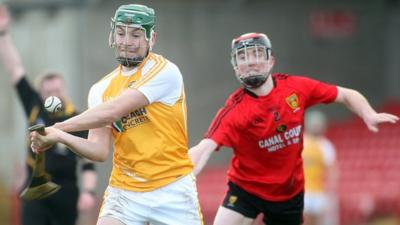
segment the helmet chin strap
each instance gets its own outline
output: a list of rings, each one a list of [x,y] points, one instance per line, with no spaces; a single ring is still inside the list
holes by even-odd
[[[268,77],[268,74],[267,76],[263,75],[249,75],[249,76],[242,78],[240,78],[240,80],[245,87],[248,88],[257,88],[264,84],[266,81]]]
[[[148,56],[150,50],[149,49],[144,57],[136,57],[132,58],[122,57],[120,56],[116,57],[117,61],[123,66],[128,67],[135,67],[142,63],[144,59]]]
[[[131,58],[123,57],[117,57],[117,61],[123,66],[128,67],[134,67],[138,66],[142,61],[143,63],[144,58],[142,57]]]
[[[243,84],[246,88],[257,88],[264,84],[266,80],[265,76],[261,75],[252,75],[245,78],[241,78],[241,80]]]

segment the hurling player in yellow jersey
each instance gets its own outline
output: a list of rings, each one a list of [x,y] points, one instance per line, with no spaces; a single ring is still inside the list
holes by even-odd
[[[114,144],[113,168],[97,224],[102,225],[142,225],[147,224],[158,225],[199,225],[203,223],[198,202],[194,177],[192,173],[192,164],[189,158],[186,119],[186,104],[182,76],[177,66],[160,55],[151,52],[156,39],[154,10],[144,5],[131,4],[119,6],[112,20],[109,41],[111,47],[115,48],[117,60],[120,64],[116,69],[92,86],[88,99],[89,109],[80,115],[46,129],[46,135],[42,136],[35,132],[31,133],[32,149],[36,152],[44,151],[56,142],[60,142],[68,146],[76,153],[92,160],[103,161],[108,157],[110,143]],[[77,138],[65,132],[90,129],[88,139]]]
[[[311,111],[307,111],[305,117],[305,124],[304,141],[302,154],[305,180],[304,213],[304,225],[338,225],[338,216],[337,197],[336,193],[338,178],[338,170],[337,166],[335,148],[331,141],[324,136],[327,129],[327,121],[325,114],[318,110],[313,110]]]

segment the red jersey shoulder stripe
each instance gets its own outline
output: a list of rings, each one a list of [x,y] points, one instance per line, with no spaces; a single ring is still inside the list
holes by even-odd
[[[245,93],[243,89],[238,89],[229,97],[224,107],[220,109],[212,122],[208,130],[205,135],[205,138],[209,138],[213,135],[220,125],[223,118],[242,100]]]
[[[274,74],[272,75],[274,79],[279,80],[284,80],[288,78],[289,76],[290,75],[286,74],[276,73],[278,74]]]

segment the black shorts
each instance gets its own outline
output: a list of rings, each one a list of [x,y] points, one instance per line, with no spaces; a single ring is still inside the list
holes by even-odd
[[[223,207],[230,209],[241,214],[246,217],[251,218],[256,218],[258,214],[263,213],[264,215],[263,221],[267,225],[299,225],[303,223],[304,194],[304,192],[302,192],[290,199],[286,201],[278,202],[267,201],[245,191],[233,183],[229,181],[228,185],[229,187],[228,191],[224,199],[223,203]]]

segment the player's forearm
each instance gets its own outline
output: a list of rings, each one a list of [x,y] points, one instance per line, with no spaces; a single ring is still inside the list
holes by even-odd
[[[103,127],[109,125],[122,117],[126,115],[131,111],[145,106],[149,104],[147,98],[140,92],[136,90],[132,89],[127,89],[119,96],[113,99],[88,110],[79,115],[69,119],[61,123],[57,123],[55,127],[64,131],[69,132],[86,130]]]
[[[211,155],[217,147],[216,143],[210,139],[203,139],[199,144],[193,147],[189,150],[189,154],[194,165],[193,172],[195,175],[199,174],[207,163]]]
[[[64,144],[72,151],[76,154],[93,161],[97,161],[102,162],[106,160],[108,156],[108,150],[109,146],[103,145],[103,143],[102,142],[98,142],[92,141],[72,135],[65,132],[62,132],[58,137],[58,141]]]
[[[367,100],[362,94],[355,90],[351,89],[343,88],[339,88],[339,95],[341,96],[338,96],[337,102],[343,103],[347,108],[360,117],[365,121],[369,115],[375,114],[376,112],[371,106]]]
[[[118,119],[115,112],[115,107],[113,104],[105,103],[94,108],[86,110],[85,112],[62,122],[54,124],[54,127],[58,129],[62,130],[66,132],[71,132],[87,130],[97,128],[103,127],[109,125]]]
[[[2,62],[3,63],[8,74],[10,75],[12,83],[15,84],[24,76],[25,72],[21,59],[17,50],[8,31],[4,31],[7,32],[1,36],[0,37],[0,55]]]

